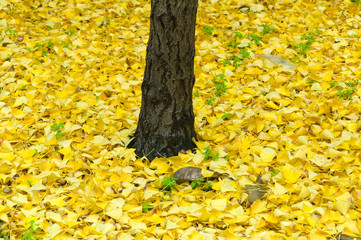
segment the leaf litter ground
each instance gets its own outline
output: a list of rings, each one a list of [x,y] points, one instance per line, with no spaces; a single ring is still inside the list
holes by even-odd
[[[19,239],[25,236],[43,239],[329,239],[335,237],[356,237],[361,235],[361,181],[360,97],[361,51],[360,1],[262,1],[200,1],[197,16],[194,97],[195,124],[199,140],[195,153],[182,151],[178,156],[165,159],[156,159],[150,164],[144,163],[125,147],[135,129],[140,106],[141,87],[149,29],[150,3],[136,0],[110,1],[26,1],[0,0],[0,64],[0,173],[1,193],[0,216],[3,239]],[[171,192],[160,190],[163,180],[185,165],[225,173],[206,188],[189,183],[175,184]],[[250,204],[247,188],[254,184],[260,172],[265,185],[266,195]]]

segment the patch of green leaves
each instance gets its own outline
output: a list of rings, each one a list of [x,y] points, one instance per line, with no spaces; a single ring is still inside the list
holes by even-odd
[[[276,30],[272,28],[265,24],[262,25],[263,29],[261,33],[264,35],[266,34],[270,34],[272,32],[276,32]]]
[[[56,132],[56,139],[59,139],[64,136],[64,135],[65,134],[60,132],[64,129],[64,124],[62,123],[58,123],[60,124],[54,124],[50,126],[53,132]]]
[[[204,191],[211,191],[212,190],[213,182],[211,181],[209,181],[205,183],[202,189]]]
[[[229,42],[228,45],[229,46],[233,48],[233,49],[241,43],[239,42],[237,42],[237,38],[240,39],[244,38],[243,37],[243,35],[241,33],[237,32],[235,32],[234,41]]]
[[[67,32],[68,37],[69,36],[72,36],[75,32],[75,30],[71,29]]]
[[[64,48],[68,48],[70,43],[63,41],[61,41],[61,45],[62,44]]]
[[[212,189],[213,183],[214,182],[210,181],[205,182],[205,178],[199,178],[191,182],[191,185],[192,189],[201,188],[201,190],[206,191],[211,191]]]
[[[142,210],[144,213],[148,212],[148,211],[153,209],[153,208],[148,202],[144,202],[143,207],[142,205]]]
[[[36,43],[36,44],[33,48],[33,50],[40,49],[45,45],[43,44]]]
[[[213,106],[213,102],[217,99],[209,97],[208,97],[206,101],[207,104]]]
[[[204,33],[209,36],[212,36],[214,29],[213,27],[209,26],[205,26],[203,30]]]
[[[342,99],[346,100],[351,99],[352,95],[356,92],[357,88],[356,88],[358,84],[359,86],[360,80],[356,79],[357,80],[350,81],[346,83],[346,87],[344,87],[341,85],[335,80],[330,83],[330,86],[331,88],[336,87],[339,89],[338,92],[339,98]]]
[[[356,91],[357,90],[356,87],[359,83],[361,81],[357,80],[353,80],[355,81],[351,81],[347,82],[347,87],[345,89],[341,89],[338,91],[339,97],[340,98],[345,99],[343,100],[351,99],[352,96]]]
[[[4,31],[4,34],[13,36],[15,38],[17,36],[17,32],[14,30],[12,30],[8,28],[7,27]]]
[[[226,59],[222,60],[219,62],[223,63],[224,68],[227,64],[230,64],[228,60]]]
[[[228,46],[232,48],[231,52],[231,56],[227,59],[220,61],[223,65],[224,67],[229,64],[230,66],[231,64],[234,68],[238,68],[241,64],[245,58],[249,57],[250,55],[247,49],[245,48],[238,49],[238,46],[242,43],[236,40],[239,39],[243,39],[244,37],[241,33],[237,32],[235,32],[235,36],[232,38],[235,40],[233,40],[227,44]]]
[[[358,4],[356,5],[360,5],[361,4],[361,0],[349,0],[352,2]]]
[[[161,186],[161,190],[167,191],[172,192],[170,191],[174,190],[174,188],[177,183],[176,184],[177,178],[173,178],[166,176],[168,177],[164,177],[164,178],[161,184],[162,184]]]
[[[99,26],[99,28],[103,28],[101,27],[106,26],[110,25],[111,21],[115,18],[113,17],[108,17],[103,21],[102,22]]]
[[[231,55],[233,55],[228,59],[232,61],[232,65],[236,68],[239,67],[244,60],[245,59],[249,57],[250,55],[248,51],[248,49],[244,48],[243,48],[239,50],[239,54],[232,53]]]
[[[204,158],[206,161],[209,160],[216,161],[219,157],[219,153],[214,154],[214,152],[213,154],[209,148],[204,148],[205,152],[202,154],[206,157]]]
[[[51,53],[52,49],[52,46],[53,48],[54,44],[51,40],[47,42],[42,44],[38,43],[36,43],[36,45],[32,48],[28,48],[26,49],[30,52],[33,52],[38,50],[41,51],[41,56],[43,57],[47,57],[50,51]]]
[[[339,86],[337,80],[335,80],[331,82],[330,85],[331,88],[337,86],[335,85]]]
[[[12,59],[12,55],[10,54],[8,54],[6,60],[6,61],[10,61]]]
[[[230,118],[233,114],[232,113],[228,113],[224,112],[224,114],[220,117],[224,120],[226,120],[230,119]]]
[[[234,40],[235,39],[239,38],[237,39],[243,39],[244,36],[240,33],[239,32],[235,32]]]
[[[225,82],[228,82],[224,75],[223,74],[219,74],[211,81],[215,84],[215,88],[212,89],[216,92],[217,97],[218,96],[220,96],[226,93],[227,87],[225,84]]]
[[[25,231],[23,235],[20,239],[21,240],[34,240],[39,239],[36,235],[35,237],[35,232],[42,230],[38,227],[40,225],[38,224],[33,224],[36,222],[33,220],[28,223],[25,224],[28,225],[30,224],[30,227]]]
[[[0,233],[0,239],[3,240],[9,240],[9,238],[7,236]]]
[[[251,41],[257,46],[261,46],[262,44],[262,42],[264,42],[262,38],[259,36],[255,34],[252,34],[252,33],[248,35]]]
[[[239,52],[240,56],[240,57],[242,61],[246,58],[250,57],[250,54],[246,48],[242,48],[242,50],[241,48]]]
[[[200,97],[199,92],[195,92],[194,94],[193,92],[193,96],[198,97]]]
[[[304,57],[307,57],[307,53],[306,55],[307,50],[309,50],[311,45],[316,41],[316,37],[319,33],[317,29],[316,28],[316,33],[314,32],[312,32],[308,34],[304,34],[301,36],[301,40],[304,40],[304,42],[298,44],[293,47],[298,53]]]
[[[236,46],[240,44],[240,42],[232,41],[228,43],[227,46],[229,46],[233,48],[234,50]]]
[[[199,178],[191,182],[191,186],[193,190],[194,189],[201,186],[203,184],[201,183],[205,181],[205,179],[203,178]]]
[[[47,45],[45,46],[49,48],[52,47],[54,43],[52,41],[48,41],[45,45]]]
[[[241,58],[235,55],[235,53],[232,53],[232,56],[228,59],[232,61],[232,65],[236,68],[239,67],[241,62],[242,62]]]
[[[107,25],[109,25],[112,20],[114,20],[114,17],[107,17],[106,20],[105,20]]]
[[[306,81],[309,85],[310,86],[311,86],[315,83],[316,83],[318,82],[310,78],[307,78]]]
[[[300,61],[299,57],[295,56],[297,57],[293,57],[291,60],[292,62],[297,64],[301,62]]]

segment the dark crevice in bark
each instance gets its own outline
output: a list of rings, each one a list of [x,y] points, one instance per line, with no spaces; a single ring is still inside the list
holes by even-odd
[[[186,150],[196,147],[191,138],[196,138],[196,134],[194,128],[194,117],[192,101],[192,89],[195,81],[194,72],[194,60],[195,48],[194,44],[195,40],[195,25],[198,0],[151,0],[151,7],[150,34],[147,50],[146,65],[142,87],[142,104],[137,128],[133,140],[128,146],[136,149],[137,156],[147,156],[148,160],[152,160],[156,157],[168,157],[177,155],[180,150],[184,149]]]

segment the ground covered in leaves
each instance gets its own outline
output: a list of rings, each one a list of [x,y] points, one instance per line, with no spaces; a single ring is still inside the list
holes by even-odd
[[[94,1],[30,1],[0,0],[0,198],[1,239],[156,239],[332,239],[338,234],[345,239],[361,235],[361,168],[360,164],[361,64],[361,5],[359,0],[313,1],[276,1],[200,0],[197,17],[194,101],[195,123],[198,139],[196,152],[181,152],[178,156],[166,159],[156,159],[150,164],[135,157],[134,150],[125,148],[135,130],[140,107],[141,87],[149,29],[150,1],[133,0],[111,1],[100,0]],[[196,166],[202,169],[210,169],[223,174],[214,179],[173,185],[170,176],[184,166]],[[267,193],[261,198],[249,196],[250,190],[260,172]]]

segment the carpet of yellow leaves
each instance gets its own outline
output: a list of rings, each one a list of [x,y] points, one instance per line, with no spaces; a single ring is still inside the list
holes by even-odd
[[[80,0],[30,1],[0,0],[0,184],[0,217],[3,235],[11,239],[20,239],[33,219],[40,229],[33,233],[41,239],[300,239],[325,239],[340,233],[350,236],[361,236],[361,188],[360,87],[355,81],[361,78],[361,6],[348,0],[322,1],[301,1],[279,0],[271,1],[199,0],[196,40],[195,73],[197,79],[194,89],[200,97],[194,97],[195,125],[199,138],[197,153],[190,152],[166,159],[155,159],[150,165],[135,157],[133,149],[125,149],[135,128],[140,106],[141,86],[149,29],[150,1],[134,0],[109,1],[101,0],[90,1]],[[209,167],[228,176],[213,181],[213,191],[205,192],[186,183],[177,186],[170,194],[159,189],[162,179],[184,166]],[[230,57],[231,47],[227,45],[234,37],[235,31],[244,34],[243,45],[250,44],[249,34],[260,35],[264,41],[259,46],[252,44],[249,49],[250,56],[237,68],[220,62]],[[253,183],[260,172],[267,183],[265,196],[248,206],[245,186]],[[221,96],[215,95],[213,78],[222,73],[227,80],[227,93]],[[305,41],[302,35],[311,33],[318,33],[304,56],[293,47]],[[296,63],[297,69],[286,69],[265,58],[268,53]],[[220,156],[216,161],[204,161],[204,147]],[[277,31],[267,34],[261,34],[263,23]],[[211,37],[202,31],[206,25],[214,28]],[[222,119],[223,113],[232,113],[229,119]],[[211,106],[206,102],[208,98],[215,98]]]

